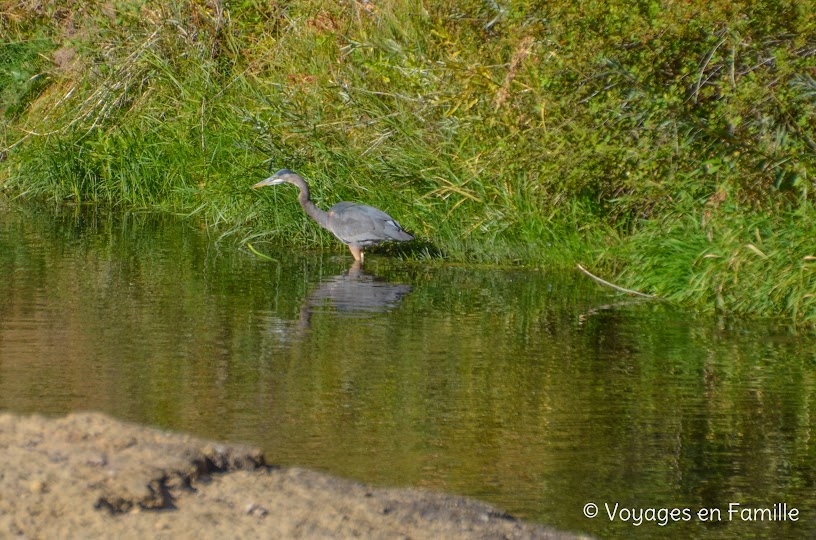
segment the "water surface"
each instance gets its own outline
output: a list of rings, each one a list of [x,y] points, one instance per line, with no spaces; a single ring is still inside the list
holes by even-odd
[[[0,410],[57,414],[78,410],[101,410],[123,419],[261,446],[272,463],[305,466],[379,485],[424,487],[477,497],[526,518],[603,537],[797,538],[814,536],[816,442],[813,436],[815,339],[770,322],[741,322],[679,311],[658,303],[633,302],[602,289],[578,273],[439,266],[369,257],[364,270],[353,266],[346,252],[319,253],[257,245],[278,261],[272,263],[226,242],[218,242],[188,220],[145,214],[111,215],[88,209],[52,209],[0,204]],[[607,517],[604,503],[632,509],[688,508],[695,513],[689,521],[635,524]],[[730,502],[765,508],[782,501],[799,510],[798,522],[747,522],[726,513]],[[700,508],[719,508],[722,518],[706,523],[695,515]],[[593,502],[601,508],[594,520],[583,516],[584,505]]]

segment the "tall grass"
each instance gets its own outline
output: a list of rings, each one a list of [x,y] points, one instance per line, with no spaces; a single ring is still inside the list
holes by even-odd
[[[734,211],[722,216],[686,215],[650,221],[639,234],[631,236],[615,248],[617,256],[627,264],[622,273],[627,282],[654,292],[670,300],[736,312],[767,316],[786,314],[793,322],[814,320],[816,312],[816,260],[813,243],[816,232],[816,223],[810,217],[814,209],[806,208],[795,212],[763,215]]]
[[[2,92],[5,117],[1,135],[7,157],[0,182],[13,193],[131,207],[158,208],[195,215],[221,236],[327,247],[335,243],[302,217],[291,190],[282,188],[251,192],[249,186],[273,168],[296,168],[312,181],[314,197],[324,207],[340,200],[360,200],[384,208],[409,229],[433,243],[432,253],[456,260],[549,264],[592,263],[629,284],[679,300],[736,312],[784,313],[801,321],[816,318],[811,298],[816,286],[804,257],[816,256],[814,236],[797,235],[813,217],[813,174],[816,155],[816,16],[805,7],[780,1],[690,3],[680,2],[537,2],[416,1],[326,3],[302,0],[281,4],[254,1],[162,3],[136,0],[81,8],[66,2],[45,2],[32,9],[9,3],[1,8],[5,51],[35,35],[52,46],[51,62],[39,66],[37,91],[25,91],[19,80]],[[750,268],[790,291],[725,286],[739,268]],[[8,65],[33,65],[19,49],[0,68],[0,81],[10,80]],[[751,240],[758,223],[763,223],[763,248]],[[722,267],[709,252],[730,253]],[[770,257],[757,259],[747,242]],[[720,223],[722,235],[711,232],[712,223]]]

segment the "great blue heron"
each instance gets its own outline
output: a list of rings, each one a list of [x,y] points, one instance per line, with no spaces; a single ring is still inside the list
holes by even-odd
[[[388,241],[408,241],[414,239],[392,217],[380,210],[370,206],[348,202],[338,202],[327,212],[320,209],[311,201],[308,184],[299,174],[284,168],[270,177],[253,185],[253,189],[271,185],[289,183],[298,187],[300,191],[298,200],[305,213],[321,226],[331,232],[342,242],[348,246],[356,261],[362,261],[364,248]]]

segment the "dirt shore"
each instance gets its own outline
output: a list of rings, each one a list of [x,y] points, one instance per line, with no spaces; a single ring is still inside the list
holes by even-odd
[[[485,504],[468,499],[413,489],[380,489],[302,469],[271,467],[258,449],[242,445],[217,443],[121,422],[99,413],[79,413],[56,419],[37,416],[0,415],[0,538],[52,539],[59,538],[165,538],[169,539],[248,538],[463,538],[564,539],[577,537],[535,524],[519,521]]]

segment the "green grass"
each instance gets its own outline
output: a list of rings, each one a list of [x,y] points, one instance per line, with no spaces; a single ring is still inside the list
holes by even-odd
[[[310,178],[317,203],[325,208],[340,200],[359,200],[385,209],[425,242],[398,256],[503,264],[571,265],[579,261],[620,282],[688,304],[736,313],[781,315],[812,323],[816,318],[812,264],[816,243],[812,234],[816,148],[816,15],[798,4],[779,1],[727,2],[514,2],[505,4],[471,1],[429,3],[407,0],[340,4],[301,0],[281,5],[249,0],[218,4],[126,0],[79,9],[63,1],[27,7],[0,3],[4,55],[0,59],[3,160],[0,181],[14,195],[135,208],[156,208],[193,215],[223,239],[341,249],[331,237],[304,219],[289,187],[250,191],[249,186],[276,168],[290,167]]]
[[[816,307],[816,260],[813,243],[816,227],[810,208],[803,212],[740,216],[737,210],[718,216],[687,215],[667,218],[661,222],[652,222],[640,233],[629,238],[616,248],[619,259],[627,262],[622,275],[627,282],[676,302],[687,303],[734,312],[766,316],[785,314],[794,321],[812,321]]]

